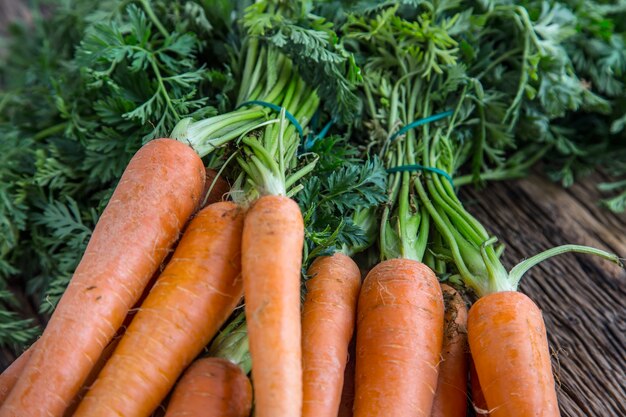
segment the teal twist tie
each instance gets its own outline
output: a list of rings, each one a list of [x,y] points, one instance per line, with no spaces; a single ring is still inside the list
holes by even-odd
[[[435,173],[444,177],[449,181],[454,190],[454,185],[452,177],[446,172],[438,168],[424,166],[419,164],[412,164],[410,165],[404,165],[391,168],[385,170],[389,173],[405,172],[424,171]]]
[[[317,135],[307,135],[303,145],[304,151],[310,151],[314,145],[317,141],[323,139],[327,134],[330,129],[335,122],[335,119],[333,118],[325,125]]]
[[[434,122],[441,119],[446,118],[454,114],[453,110],[449,110],[444,112],[440,113],[424,118],[417,120],[405,126],[400,129],[390,137],[389,141],[391,142],[395,140],[399,136],[404,134],[410,130],[423,125]]]
[[[250,100],[252,101],[247,101],[237,106],[237,109],[246,106],[252,105],[256,105],[269,108],[277,112],[283,111],[283,107],[279,106],[275,104],[258,100]],[[299,133],[300,137],[304,137],[303,129],[296,118],[288,111],[285,109],[285,117],[292,123]]]

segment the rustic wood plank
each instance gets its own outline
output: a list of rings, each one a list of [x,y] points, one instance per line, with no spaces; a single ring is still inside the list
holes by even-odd
[[[626,416],[626,355],[626,324],[625,319],[626,271],[606,261],[588,256],[570,254],[555,258],[531,270],[523,279],[520,290],[529,295],[543,311],[553,354],[553,365],[558,386],[558,396],[563,417],[603,416]],[[488,191],[468,189],[462,193],[467,208],[508,246],[503,259],[506,266],[511,267],[520,260],[550,247],[568,243],[584,244],[616,252],[622,256],[626,256],[626,216],[613,214],[597,205],[599,195],[591,181],[586,181],[566,191],[539,176],[523,180],[489,185]]]

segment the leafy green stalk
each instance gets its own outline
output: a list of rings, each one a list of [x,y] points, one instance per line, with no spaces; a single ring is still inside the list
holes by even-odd
[[[375,17],[351,15],[343,28],[347,39],[364,63],[362,89],[370,122],[372,144],[379,147],[387,168],[390,172],[387,202],[383,210],[380,225],[379,247],[382,259],[403,258],[421,261],[425,254],[430,226],[430,216],[421,204],[412,184],[418,176],[416,150],[420,145],[413,129],[400,130],[416,121],[422,108],[423,90],[430,77],[442,72],[442,65],[454,63],[453,53],[456,49],[456,42],[446,34],[444,29],[454,25],[454,20],[442,22],[442,27],[437,26],[424,15],[419,15],[414,23],[400,18],[400,8],[396,5],[382,9]]]
[[[526,271],[536,264],[553,256],[569,252],[576,252],[596,255],[621,265],[620,259],[615,255],[599,249],[576,245],[565,245],[550,249],[520,263],[508,272],[502,264],[500,258],[501,251],[494,246],[498,239],[490,236],[486,230],[463,206],[450,183],[437,174],[426,174],[422,180],[416,182],[416,187],[423,202],[429,211],[438,230],[447,246],[452,261],[457,270],[461,280],[480,297],[494,292],[505,291],[516,291],[521,278]],[[449,155],[450,144],[439,128],[433,134],[433,140],[424,139],[424,162],[430,166],[443,170],[451,170]]]
[[[180,121],[172,132],[172,137],[188,144],[197,151],[201,158],[231,141],[242,137],[270,119],[275,112],[272,108],[249,102],[262,102],[282,108],[289,106],[288,111],[297,111],[292,102],[292,97],[317,96],[306,84],[299,82],[299,77],[288,58],[269,48],[258,49],[253,39],[250,44],[250,50],[258,51],[258,55],[253,53],[246,54],[246,60],[252,60],[254,67],[246,62],[244,75],[249,84],[242,84],[240,91],[250,90],[243,97],[244,102],[240,103],[240,107],[228,113],[215,116],[199,121],[194,121],[188,118]],[[262,77],[257,77],[249,71],[264,73]]]
[[[172,136],[189,144],[202,156],[236,138],[242,138],[261,124],[272,118],[280,109],[284,109],[297,120],[305,117],[307,124],[313,114],[308,111],[317,108],[319,95],[325,98],[325,104],[339,108],[341,118],[347,119],[357,102],[343,73],[349,70],[349,56],[333,40],[335,35],[331,27],[321,19],[305,15],[306,2],[296,5],[283,4],[270,1],[260,1],[248,7],[245,11],[242,23],[247,36],[244,41],[245,50],[236,109],[229,113],[196,122],[188,119],[182,120],[174,130]],[[270,124],[266,127],[266,137],[276,137],[279,128]],[[287,137],[291,137],[291,132],[286,132]],[[338,88],[329,89],[333,85]]]
[[[532,164],[554,147],[546,135],[564,131],[555,126],[546,131],[541,139],[529,138],[528,124],[534,122],[538,114],[544,115],[548,123],[580,108],[598,112],[607,111],[606,100],[582,87],[563,44],[574,32],[559,7],[541,9],[541,14],[534,14],[534,3],[527,8],[503,2],[493,2],[490,7],[473,10],[457,2],[421,2],[417,5],[404,7],[387,5],[350,16],[343,28],[356,55],[364,62],[364,100],[369,111],[372,142],[387,159],[388,166],[400,166],[391,182],[389,200],[398,206],[387,206],[383,212],[381,232],[381,256],[406,256],[413,248],[417,212],[426,211],[436,227],[442,242],[436,246],[437,256],[452,261],[461,279],[479,295],[516,288],[520,275],[525,269],[520,267],[510,276],[500,261],[501,248],[494,247],[495,241],[481,224],[463,208],[451,183],[458,172],[467,166],[473,172],[457,182],[504,178],[523,175]],[[425,123],[417,130],[401,130],[406,135],[398,137],[393,133],[417,119],[429,120],[454,108],[449,119],[430,124]],[[409,175],[407,165],[422,170],[418,175]],[[412,203],[407,196],[414,192],[420,197],[418,203]],[[573,86],[566,93],[559,84],[566,82]],[[615,261],[617,257],[601,252],[593,251]],[[533,260],[543,259],[554,252],[548,252]],[[581,249],[567,246],[556,251]],[[417,131],[419,140],[411,139]]]
[[[304,270],[318,256],[330,255],[339,250],[350,257],[364,251],[376,242],[377,235],[376,230],[378,226],[377,208],[386,200],[386,172],[380,159],[374,158],[363,161],[355,157],[354,150],[350,146],[336,142],[336,137],[330,137],[316,143],[312,150],[320,158],[313,173],[303,181],[303,188],[295,197],[304,215],[305,229]]]
[[[249,135],[242,138],[243,155],[237,159],[244,173],[238,182],[243,184],[243,199],[237,198],[242,203],[246,205],[264,195],[273,195],[292,196],[303,187],[296,182],[314,168],[315,160],[298,169],[297,149],[300,143],[299,135],[293,125],[288,125],[285,115],[286,111],[284,107],[280,113],[279,118],[266,125],[259,138]],[[297,113],[302,116],[300,126],[306,127],[307,119],[310,119],[317,108],[317,98],[312,95],[305,101],[302,111]]]
[[[226,359],[241,367],[245,374],[249,373],[251,369],[251,360],[248,341],[247,326],[244,313],[240,312],[213,340],[208,348],[207,357],[217,357]]]

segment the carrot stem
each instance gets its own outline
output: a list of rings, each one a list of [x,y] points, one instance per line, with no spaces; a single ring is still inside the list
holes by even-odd
[[[619,257],[615,254],[599,249],[587,246],[567,244],[555,247],[542,252],[530,258],[519,263],[509,271],[509,278],[513,287],[517,288],[520,280],[527,271],[539,263],[555,256],[570,252],[595,255],[610,261],[622,267],[623,265]]]
[[[249,349],[247,326],[245,319],[245,313],[241,311],[229,324],[224,330],[217,335],[211,344],[208,351],[208,356],[213,357],[217,357],[227,359],[241,368],[245,374],[250,373],[251,367],[251,359]]]

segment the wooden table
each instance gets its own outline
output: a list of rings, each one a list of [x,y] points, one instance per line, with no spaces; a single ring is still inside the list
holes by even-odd
[[[586,255],[566,254],[540,264],[524,276],[520,290],[530,296],[543,311],[553,358],[553,367],[558,387],[558,396],[562,417],[626,417],[626,270],[604,260]],[[505,265],[510,268],[523,259],[551,247],[568,243],[591,245],[626,257],[626,215],[615,215],[596,205],[600,196],[590,180],[565,190],[538,176],[528,179],[511,182],[489,184],[488,193],[469,188],[461,193],[467,208],[507,246],[504,257]]]

